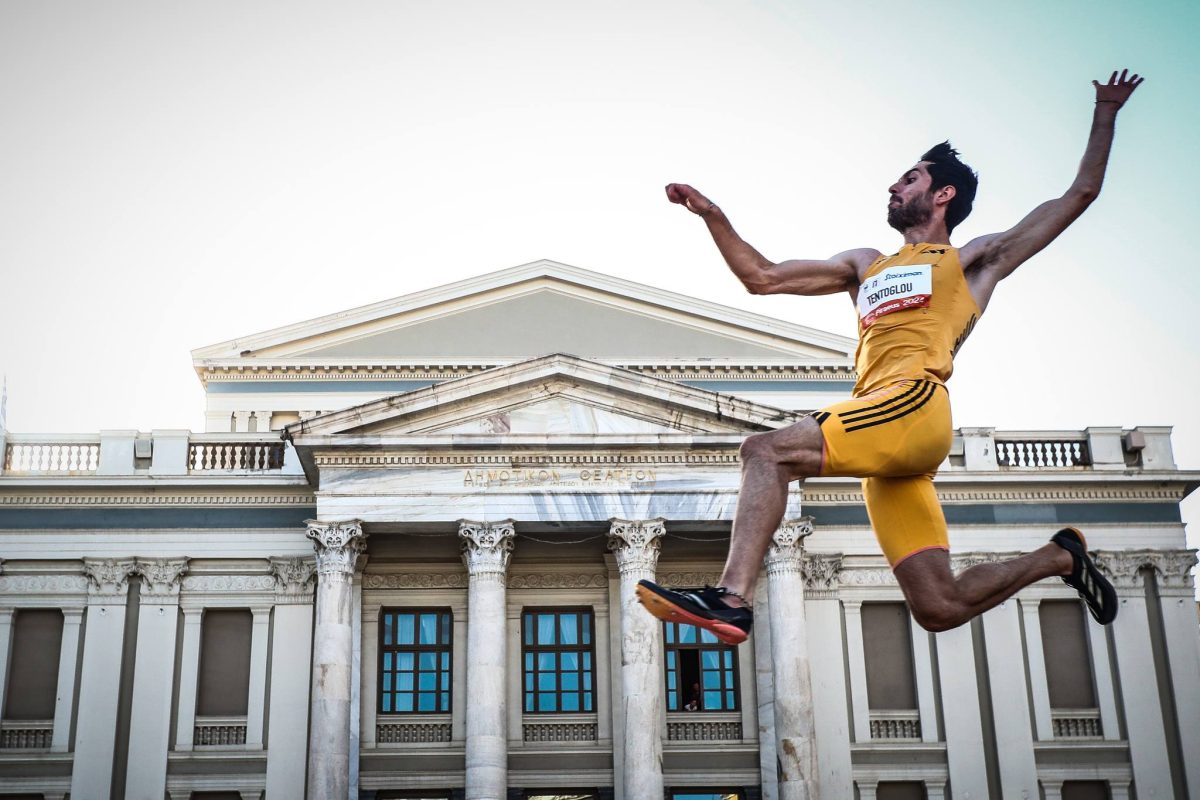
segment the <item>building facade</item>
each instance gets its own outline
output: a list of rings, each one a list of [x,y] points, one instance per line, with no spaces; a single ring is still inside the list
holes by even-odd
[[[960,430],[936,483],[948,516],[955,569],[1039,547],[1062,525],[1079,525],[1119,589],[1122,610],[1113,627],[1097,627],[1060,580],[1042,582],[957,630],[932,635],[914,624],[870,530],[857,480],[815,479],[795,487],[763,569],[751,641],[731,649],[688,626],[659,624],[634,601],[637,579],[689,585],[717,582],[737,497],[740,441],[848,395],[854,381],[852,340],[551,262],[539,262],[192,352],[206,398],[206,431],[108,431],[82,436],[0,433],[0,796],[70,798],[655,798],[1200,798],[1200,643],[1192,565],[1178,506],[1200,477],[1174,464],[1168,427],[1035,431]]]

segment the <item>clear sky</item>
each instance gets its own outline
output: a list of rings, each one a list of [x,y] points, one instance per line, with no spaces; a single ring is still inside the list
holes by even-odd
[[[545,257],[851,336],[856,318],[847,298],[749,297],[728,273],[698,220],[665,201],[661,187],[672,180],[692,183],[720,203],[743,235],[771,258],[821,257],[859,245],[894,251],[900,238],[885,225],[886,187],[929,146],[949,137],[982,177],[975,213],[955,233],[956,242],[1004,228],[1069,185],[1085,142],[1092,106],[1091,80],[1126,65],[1148,77],[1121,115],[1104,193],[1079,223],[1002,285],[961,356],[951,387],[957,425],[1044,429],[1173,424],[1177,463],[1200,469],[1200,421],[1197,414],[1200,272],[1193,264],[1200,207],[1200,3],[1178,2],[672,2],[61,2],[5,0],[0,9],[0,371],[8,375],[8,428],[22,432],[87,432],[107,428],[202,427],[203,394],[190,364],[189,349]]]

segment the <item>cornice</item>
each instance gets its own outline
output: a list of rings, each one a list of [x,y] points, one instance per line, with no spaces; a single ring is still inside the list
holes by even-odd
[[[597,466],[602,467],[633,464],[676,465],[735,465],[739,463],[736,451],[737,443],[732,436],[729,445],[730,452],[614,452],[607,454],[592,451],[537,453],[514,452],[510,449],[499,452],[430,453],[424,452],[391,453],[381,452],[336,453],[318,452],[314,457],[315,464],[322,467],[385,468],[404,466],[459,467],[463,468],[484,467]]]
[[[316,501],[313,493],[223,493],[209,492],[193,494],[172,493],[168,494],[124,494],[89,492],[74,493],[0,494],[0,507],[7,506],[58,508],[67,507],[208,507],[250,506],[259,507],[311,507]]]
[[[1182,498],[1182,487],[1163,487],[1159,477],[1152,483],[1137,485],[1080,485],[1058,488],[1047,488],[1020,486],[1008,488],[957,488],[937,481],[939,501],[943,504],[989,502],[1081,502],[1099,500],[1140,501],[1144,502],[1177,501]],[[802,499],[805,504],[863,504],[865,498],[860,490],[804,486]],[[1002,473],[976,473],[969,476],[974,479],[985,477],[1016,482],[1028,482],[1030,474]],[[1096,480],[1102,479],[1128,481],[1136,476],[1095,473]],[[1047,476],[1078,482],[1079,474],[1068,476]],[[967,477],[962,472],[955,477]]]

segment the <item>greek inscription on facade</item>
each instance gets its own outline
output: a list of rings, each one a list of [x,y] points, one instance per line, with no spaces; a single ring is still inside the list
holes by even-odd
[[[481,489],[496,488],[537,488],[548,487],[571,488],[652,488],[657,480],[657,470],[653,468],[601,468],[562,471],[554,469],[468,469],[463,471],[463,488]]]

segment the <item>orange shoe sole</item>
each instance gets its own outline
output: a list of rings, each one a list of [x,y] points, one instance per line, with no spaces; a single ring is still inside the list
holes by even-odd
[[[639,602],[655,617],[663,621],[694,625],[712,632],[723,644],[738,645],[747,640],[748,634],[732,624],[697,616],[683,609],[659,595],[639,585],[635,590]]]

